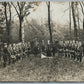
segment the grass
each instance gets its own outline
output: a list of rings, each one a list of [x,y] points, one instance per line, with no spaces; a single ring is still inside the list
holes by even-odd
[[[39,57],[35,57],[31,55],[30,57],[24,58],[24,59],[17,62],[14,64],[10,64],[12,65],[5,67],[7,68],[1,68],[0,71],[0,81],[21,81],[32,82],[30,81],[39,82],[51,82],[62,81],[60,82],[67,81],[84,81],[84,61],[81,63],[74,61],[68,58],[66,58],[60,55],[50,59],[48,58],[42,59]]]

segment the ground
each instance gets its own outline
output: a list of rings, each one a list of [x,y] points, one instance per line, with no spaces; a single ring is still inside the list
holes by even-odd
[[[55,82],[58,81],[84,81],[84,61],[81,63],[74,61],[61,55],[57,55],[56,57],[52,58],[46,58],[42,59],[39,57],[35,57],[31,55],[30,57],[24,58],[24,59],[17,62],[14,64],[10,64],[12,65],[5,67],[7,68],[0,68],[0,81],[24,81],[29,82],[33,81],[37,82],[41,81],[44,82],[48,81],[46,82],[51,81]]]

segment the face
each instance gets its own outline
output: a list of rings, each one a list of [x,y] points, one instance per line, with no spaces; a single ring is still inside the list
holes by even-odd
[[[15,44],[12,45],[15,47]]]
[[[70,39],[70,43],[72,43],[72,41]]]
[[[73,43],[75,43],[75,40],[73,40]]]
[[[7,48],[7,44],[5,44],[4,47]]]

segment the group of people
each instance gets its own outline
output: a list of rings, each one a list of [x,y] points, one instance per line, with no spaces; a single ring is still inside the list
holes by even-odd
[[[6,65],[9,65],[16,62],[17,61],[24,58],[24,57],[28,56],[27,53],[28,53],[27,48],[27,44],[26,42],[23,46],[23,43],[19,43],[15,44],[16,43],[12,44],[8,44],[10,45],[4,44],[3,45],[2,51],[3,53],[2,52],[1,57],[3,61],[3,66],[6,67]]]
[[[41,53],[42,53],[47,56],[51,56],[55,57],[55,55],[57,52],[58,47],[58,43],[57,42],[53,42],[53,44],[48,43],[47,45],[42,45],[41,48]]]
[[[9,45],[6,43],[2,44],[0,50],[0,62],[2,62],[3,66],[3,67],[7,67],[6,66],[11,64],[14,63],[19,60],[23,60],[25,57],[30,56],[28,55],[32,52],[31,49],[32,51],[31,46],[29,41],[28,43],[26,42],[24,43],[17,43],[9,44]],[[37,47],[35,48],[37,49]],[[36,51],[37,51],[38,50],[36,50]]]
[[[56,53],[58,53],[62,55],[71,59],[76,60],[80,62],[82,62],[82,58],[84,54],[84,43],[80,41],[78,41],[70,40],[72,41],[68,40],[66,41],[54,41],[52,45],[48,42],[45,46],[45,43],[44,42],[38,43],[40,42],[34,42],[34,41],[22,43],[23,42],[19,43],[15,43],[11,44],[8,45],[4,43],[3,46],[2,48],[1,46],[1,50],[3,53],[0,52],[0,60],[3,60],[3,66],[6,67],[6,66],[11,64],[14,63],[19,60],[23,60],[25,57],[29,57],[31,53],[32,54],[35,56],[37,56],[37,55],[42,53],[46,55],[47,56],[55,56]]]
[[[22,60],[26,57],[29,57],[31,53],[32,54],[36,57],[36,56],[40,56],[41,54],[41,53],[45,52],[47,56],[52,56],[52,53],[54,57],[55,55],[55,49],[56,45],[54,48],[54,45],[51,49],[51,45],[49,43],[46,45],[42,42],[37,42],[39,41],[34,42],[36,41],[30,41],[32,42],[28,42],[22,43],[23,42],[19,43],[15,43],[7,45],[7,43],[4,43],[3,46],[2,46],[0,51],[3,53],[0,53],[0,60],[4,63],[2,63],[5,68],[6,66],[16,62],[17,61]],[[51,50],[52,48],[52,52]]]
[[[63,54],[63,56],[64,56],[77,61],[82,62],[82,60],[84,53],[84,42],[80,41],[70,40],[66,41],[60,41],[59,43],[58,52]]]

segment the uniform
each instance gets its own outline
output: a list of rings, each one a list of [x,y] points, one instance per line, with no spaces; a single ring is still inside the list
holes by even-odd
[[[41,47],[41,51],[44,52],[45,52],[45,45],[42,45]]]
[[[31,52],[31,47],[28,47],[28,50],[27,55],[29,56]]]
[[[77,51],[78,49],[77,61],[82,62],[82,54],[83,48],[82,47],[78,47]]]
[[[82,43],[83,53],[83,57],[84,55],[84,40]]]
[[[75,46],[75,50],[74,53],[75,51],[74,60],[77,58],[77,46]],[[76,45],[76,44],[75,43],[75,45]]]
[[[67,47],[65,43],[64,49],[65,53],[64,51],[65,54],[65,57],[67,57]]]
[[[74,54],[73,59],[75,60],[77,57],[77,49],[78,45],[76,40],[74,46]]]
[[[54,44],[53,43],[52,50],[53,56],[55,56],[56,49]]]
[[[51,56],[51,50],[50,45],[47,45],[47,49],[46,50],[47,56]]]
[[[71,44],[69,42],[68,51],[68,56],[70,59],[71,55]]]
[[[71,59],[73,59],[75,54],[75,49],[74,45],[72,45],[71,50]]]
[[[67,43],[66,48],[66,57],[70,56],[69,55],[69,45]]]
[[[12,53],[11,57],[12,63],[15,63],[16,59],[16,46],[17,45],[13,44],[12,49]]]
[[[58,50],[57,52],[58,48],[58,41],[55,41],[55,51],[57,54]]]
[[[4,47],[3,52],[4,53],[3,56],[3,62],[4,60],[3,66],[6,67],[7,61],[9,57],[10,59],[10,54],[7,49],[7,47]]]

